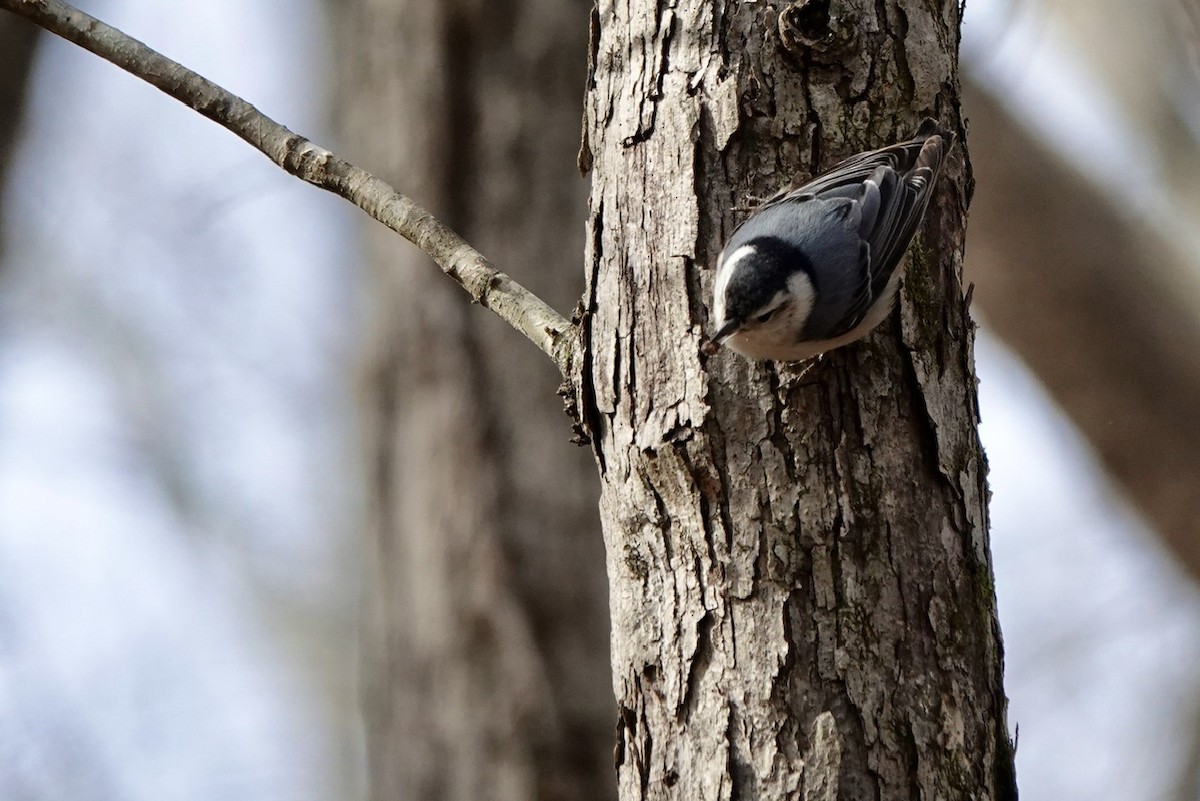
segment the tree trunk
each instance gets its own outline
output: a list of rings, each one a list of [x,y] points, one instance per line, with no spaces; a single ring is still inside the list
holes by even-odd
[[[550,364],[497,319],[478,311],[422,255],[384,229],[368,224],[366,243],[371,268],[371,343],[362,371],[372,575],[363,649],[364,697],[372,795],[379,799],[564,799],[602,799],[616,794],[611,769],[613,702],[608,690],[606,589],[594,474],[587,452],[570,443],[570,423],[553,391],[560,379]],[[378,0],[340,4],[333,15],[344,26],[342,91],[351,156],[417,198],[548,301],[569,310],[581,295],[586,188],[575,167],[587,44],[586,7],[554,0]]]
[[[584,164],[593,166],[580,407],[589,428],[602,481],[600,503],[610,582],[614,684],[619,710],[617,759],[620,799],[1008,799],[1016,796],[987,533],[985,463],[978,439],[972,335],[960,273],[970,176],[964,147],[953,155],[909,267],[899,311],[869,339],[801,368],[749,362],[727,351],[707,359],[700,351],[716,253],[749,201],[852,152],[893,142],[927,112],[960,129],[957,89],[957,2],[810,0],[786,6],[707,0],[604,2],[594,11]]]

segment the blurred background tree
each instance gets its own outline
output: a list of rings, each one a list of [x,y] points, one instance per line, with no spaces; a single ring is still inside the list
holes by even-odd
[[[0,16],[0,132],[20,132],[19,147],[4,149],[0,307],[0,798],[366,797],[367,771],[383,797],[477,791],[485,775],[495,797],[580,798],[606,777],[611,718],[604,621],[593,604],[603,588],[591,465],[567,444],[568,421],[554,408],[519,415],[555,380],[528,347],[464,300],[411,249],[357,223],[343,204],[299,185],[208,122],[71,45],[44,40],[27,83],[29,27]],[[983,434],[992,464],[993,542],[1024,799],[1195,799],[1200,735],[1200,604],[1188,574],[1197,576],[1200,411],[1196,168],[1200,130],[1196,6],[1176,0],[1143,3],[969,2],[963,55],[970,72],[971,151],[979,182],[968,235],[967,271],[979,284]],[[582,1],[291,3],[287,10],[221,0],[174,8],[141,0],[100,0],[84,6],[390,179],[432,207],[561,309],[582,286],[583,181],[573,176],[586,42]],[[388,602],[414,610],[406,622],[366,615],[361,664],[357,620],[369,585],[368,611]],[[556,690],[553,710],[529,694],[529,675]],[[478,764],[451,763],[449,742],[478,755]],[[387,674],[412,677],[394,696],[379,691]],[[472,483],[476,507],[442,481]],[[547,599],[565,604],[577,620],[544,612]],[[441,592],[452,581],[478,594]]]
[[[367,302],[365,352],[359,389],[366,461],[369,612],[363,634],[362,673],[371,794],[376,799],[600,799],[616,795],[611,760],[614,707],[608,663],[607,595],[595,473],[590,451],[570,444],[570,421],[553,389],[561,379],[553,365],[494,316],[463,302],[462,290],[432,268],[429,258],[371,220],[363,219]],[[590,6],[577,0],[355,0],[334,4],[340,50],[336,115],[345,133],[344,153],[427,206],[497,264],[512,266],[525,284],[558,310],[571,310],[583,292],[582,256],[587,187],[576,169]]]

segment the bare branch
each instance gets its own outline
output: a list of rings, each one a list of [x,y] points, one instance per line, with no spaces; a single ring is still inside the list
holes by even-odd
[[[565,376],[569,376],[574,352],[574,326],[544,301],[499,270],[469,244],[414,201],[396,191],[385,182],[271,120],[246,101],[153,50],[137,40],[59,0],[0,0],[0,6],[94,53],[147,82],[236,134],[292,175],[353,202],[371,216],[421,248],[480,304],[490,309],[550,356]]]

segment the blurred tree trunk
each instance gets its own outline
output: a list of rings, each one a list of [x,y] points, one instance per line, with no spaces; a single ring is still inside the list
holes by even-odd
[[[362,670],[372,796],[379,799],[589,799],[614,795],[611,764],[613,720],[603,548],[596,509],[596,476],[586,450],[570,444],[571,425],[554,390],[561,379],[545,358],[492,316],[479,311],[416,250],[379,226],[365,225],[371,287],[368,352],[361,371],[369,519],[371,585]],[[559,0],[362,0],[337,4],[346,153],[430,207],[487,254],[558,308],[573,308],[581,294],[586,188],[575,167],[586,63],[587,8]]]
[[[30,71],[40,29],[15,15],[3,14],[0,18],[0,53],[4,54],[0,61],[0,189],[5,186],[13,155],[16,151],[15,145],[24,114]],[[2,217],[0,218],[0,256],[3,255],[6,240]]]
[[[979,284],[977,296],[989,325],[1030,367],[1090,443],[1106,468],[1194,577],[1200,578],[1200,361],[1200,319],[1193,294],[1182,287],[1194,267],[1160,233],[1106,199],[1103,192],[1054,155],[981,88],[968,85],[967,102],[981,187],[972,210],[972,239],[967,266],[969,278]]]
[[[811,0],[776,6],[720,0],[601,2],[595,13],[584,163],[593,165],[581,402],[601,474],[601,504],[612,606],[614,682],[619,710],[618,784],[621,799],[1010,799],[1016,796],[987,533],[985,466],[977,436],[972,337],[959,270],[970,181],[963,149],[954,154],[909,270],[900,311],[871,338],[802,369],[750,363],[728,352],[707,359],[699,352],[715,258],[737,215],[730,210],[857,149],[893,142],[927,112],[957,124],[958,2]]]

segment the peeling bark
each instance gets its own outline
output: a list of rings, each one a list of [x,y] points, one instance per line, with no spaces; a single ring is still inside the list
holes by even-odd
[[[987,532],[985,462],[978,440],[971,325],[960,277],[969,171],[962,148],[953,155],[911,261],[898,312],[870,338],[801,368],[749,362],[727,351],[707,359],[700,351],[715,256],[740,216],[731,210],[855,151],[895,141],[927,113],[957,124],[958,6],[952,2],[810,0],[776,11],[763,3],[604,1],[595,10],[583,164],[593,165],[580,407],[589,428],[602,480],[601,508],[610,584],[614,685],[619,708],[617,764],[621,799],[772,799],[1015,798]]]

